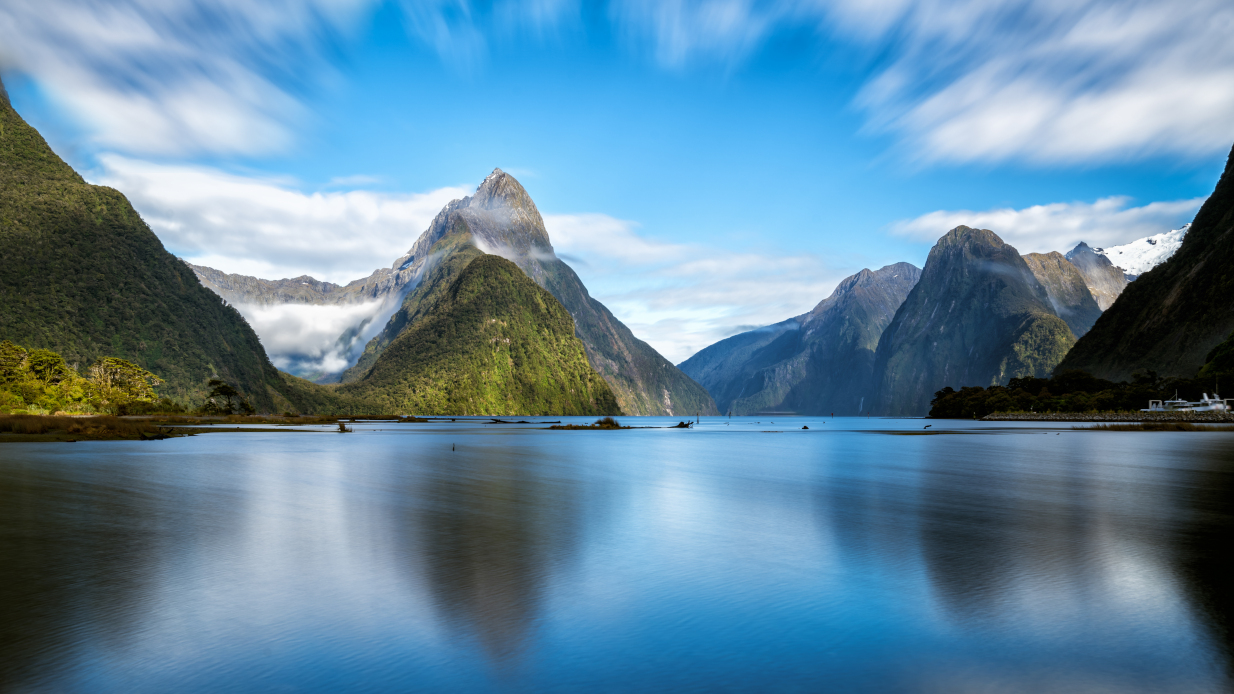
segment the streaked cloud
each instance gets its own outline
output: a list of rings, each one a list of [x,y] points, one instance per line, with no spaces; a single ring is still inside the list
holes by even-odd
[[[0,5],[0,67],[29,74],[59,104],[91,133],[96,146],[130,153],[180,155],[205,152],[249,155],[280,150],[292,142],[292,125],[304,115],[295,90],[313,75],[331,70],[323,54],[326,45],[371,6],[374,0],[275,0],[251,3],[244,0],[119,0],[104,3],[87,0],[10,0]]]
[[[810,253],[751,253],[710,246],[665,243],[642,233],[638,224],[601,214],[547,215],[545,222],[556,251],[571,264],[591,292],[636,334],[676,364],[716,341],[755,326],[765,325],[805,312],[827,296],[841,279],[861,268],[839,268]]]
[[[911,155],[931,162],[994,162],[1014,159],[1040,163],[1116,161],[1162,154],[1193,156],[1226,151],[1234,137],[1234,49],[1226,38],[1234,27],[1234,6],[1223,0],[1198,0],[1194,2],[1094,0],[1073,2],[1012,0],[950,3],[933,0],[889,4],[874,22],[862,22],[862,3],[846,0],[837,5],[842,22],[846,16],[890,47],[894,59],[868,83],[856,102],[871,116],[871,128],[903,135],[912,149]]]
[[[445,187],[425,193],[392,194],[361,190],[304,192],[289,180],[243,177],[204,167],[163,165],[116,155],[104,155],[94,181],[120,189],[170,250],[192,262],[225,271],[276,280],[306,274],[339,284],[364,277],[405,253],[447,201],[471,194],[469,187]]]
[[[894,234],[932,243],[951,229],[961,225],[991,230],[1022,253],[1059,251],[1065,253],[1081,241],[1095,247],[1116,245],[1177,228],[1190,221],[1206,198],[1151,203],[1133,207],[1131,198],[1119,196],[1100,199],[1094,202],[1051,203],[1018,209],[1004,208],[981,211],[961,210],[938,210],[913,219],[896,222],[890,227]]]
[[[908,158],[923,162],[996,162],[1016,160],[1047,164],[1128,160],[1161,154],[1195,156],[1226,151],[1234,137],[1234,44],[1227,40],[1234,27],[1234,5],[1225,0],[1123,2],[1119,0],[960,0],[617,0],[610,5],[613,21],[630,42],[670,69],[711,62],[734,66],[749,59],[779,35],[813,35],[817,52],[863,50],[873,68],[853,104],[868,116],[868,130],[901,137]]]

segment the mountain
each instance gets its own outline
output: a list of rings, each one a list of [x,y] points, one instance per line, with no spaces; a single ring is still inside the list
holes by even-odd
[[[1086,244],[1081,242],[1064,256],[1073,264],[1083,277],[1088,288],[1101,311],[1107,310],[1119,296],[1128,283],[1128,278],[1122,270],[1112,264],[1108,257],[1096,252]]]
[[[933,393],[944,387],[981,386],[1006,383],[1010,378],[1021,376],[1048,376],[1076,340],[1068,326],[1054,311],[1047,292],[1018,252],[992,232],[960,226],[945,234],[931,250],[921,276],[882,335],[876,350],[872,388],[875,405],[867,409],[883,414],[911,416],[926,415]]]
[[[634,415],[718,414],[713,401],[706,391],[644,342],[638,339],[603,305],[591,297],[573,270],[556,257],[542,218],[531,198],[515,178],[497,168],[484,181],[473,196],[448,203],[396,265],[416,272],[422,278],[382,329],[367,345],[356,365],[342,374],[344,384],[361,380],[375,367],[381,354],[406,330],[427,315],[427,308],[436,304],[435,296],[450,286],[450,282],[466,268],[474,253],[497,254],[511,261],[560,302],[574,319],[575,330],[593,367],[608,382],[623,413]]]
[[[873,271],[866,269],[842,281],[831,295],[807,313],[770,326],[732,336],[705,348],[680,365],[681,370],[704,386],[716,401],[720,411],[743,415],[774,411],[814,415],[836,413],[851,415],[861,413],[872,373],[875,350],[881,335],[920,276],[920,270],[908,263],[899,263]]]
[[[1102,310],[1087,286],[1087,281],[1075,265],[1057,251],[1046,254],[1032,253],[1022,256],[1035,277],[1045,289],[1054,312],[1068,324],[1074,335],[1078,337],[1086,333],[1101,314]]]
[[[14,111],[0,84],[0,259],[0,337],[24,346],[54,350],[82,371],[102,355],[129,360],[165,379],[158,394],[189,404],[200,404],[206,393],[206,381],[214,376],[234,384],[259,411],[294,410],[311,401],[309,387],[282,377],[269,361],[257,336],[238,312],[200,284],[190,269],[167,251],[121,193],[113,189],[89,184],[51,150],[42,137]],[[313,390],[312,398],[330,398]]]
[[[1058,369],[1082,369],[1098,377],[1113,381],[1128,380],[1134,372],[1152,370],[1164,376],[1191,376],[1203,365],[1209,352],[1234,332],[1234,302],[1230,300],[1234,287],[1234,184],[1234,150],[1213,193],[1198,212],[1176,251],[1164,262],[1141,275],[1125,289],[1117,301],[1077,343]]]
[[[1133,281],[1140,275],[1168,260],[1181,246],[1191,226],[1189,223],[1179,229],[1139,239],[1126,244],[1105,248],[1096,248],[1092,251],[1108,258],[1112,264],[1123,271],[1128,281]]]
[[[539,414],[570,415],[621,414],[609,384],[590,366],[582,342],[574,335],[574,322],[563,306],[514,264],[500,256],[477,253],[421,308],[423,313],[384,348],[364,378],[340,387],[342,393],[381,403],[386,410],[445,415],[481,414],[498,415]]]

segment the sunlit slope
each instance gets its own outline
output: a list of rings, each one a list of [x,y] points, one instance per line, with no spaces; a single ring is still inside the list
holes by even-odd
[[[1046,291],[1050,303],[1056,314],[1065,321],[1076,336],[1085,334],[1101,314],[1101,309],[1089,288],[1086,278],[1075,265],[1058,251],[1046,254],[1032,253],[1022,256],[1035,277]]]
[[[423,294],[411,314],[413,320],[379,354],[364,378],[341,386],[341,393],[377,402],[389,411],[447,415],[479,414],[502,415],[537,414],[572,415],[620,414],[618,403],[606,381],[591,367],[568,311],[548,292],[534,283],[517,265],[498,256],[481,254],[473,250],[454,256],[461,263],[463,254],[471,256],[452,278],[441,273],[442,283]]]

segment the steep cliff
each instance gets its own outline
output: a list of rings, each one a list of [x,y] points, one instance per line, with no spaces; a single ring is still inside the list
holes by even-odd
[[[933,394],[944,387],[1001,384],[1016,376],[1047,376],[1075,341],[1069,326],[1055,314],[1047,293],[1018,252],[992,232],[960,226],[944,235],[930,252],[920,278],[879,340],[875,358],[873,388],[877,398],[870,410],[881,414],[912,416],[927,414]]]
[[[1084,370],[1098,377],[1114,381],[1128,380],[1134,372],[1152,370],[1164,376],[1191,376],[1205,363],[1208,353],[1234,331],[1234,215],[1234,151],[1214,191],[1201,208],[1177,250],[1169,259],[1138,277],[1075,346],[1058,368]]]
[[[1047,254],[1031,253],[1023,257],[1030,270],[1046,291],[1048,298],[1055,313],[1067,323],[1076,337],[1081,336],[1090,329],[1102,311],[1088,287],[1087,282],[1076,266],[1057,251]]]
[[[681,369],[709,390],[721,411],[741,415],[765,412],[790,412],[813,415],[834,413],[852,416],[862,411],[869,394],[875,352],[880,336],[920,276],[920,270],[907,263],[898,263],[873,271],[866,269],[842,281],[832,294],[806,314],[769,326],[730,337],[704,349],[680,365]]]

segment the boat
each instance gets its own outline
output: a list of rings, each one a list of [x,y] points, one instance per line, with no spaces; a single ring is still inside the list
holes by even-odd
[[[1174,399],[1168,400],[1150,400],[1149,407],[1140,411],[1145,412],[1223,412],[1232,410],[1230,403],[1234,398],[1222,399],[1216,392],[1211,399],[1207,393],[1203,393],[1201,400],[1193,402],[1180,399],[1176,393]]]

